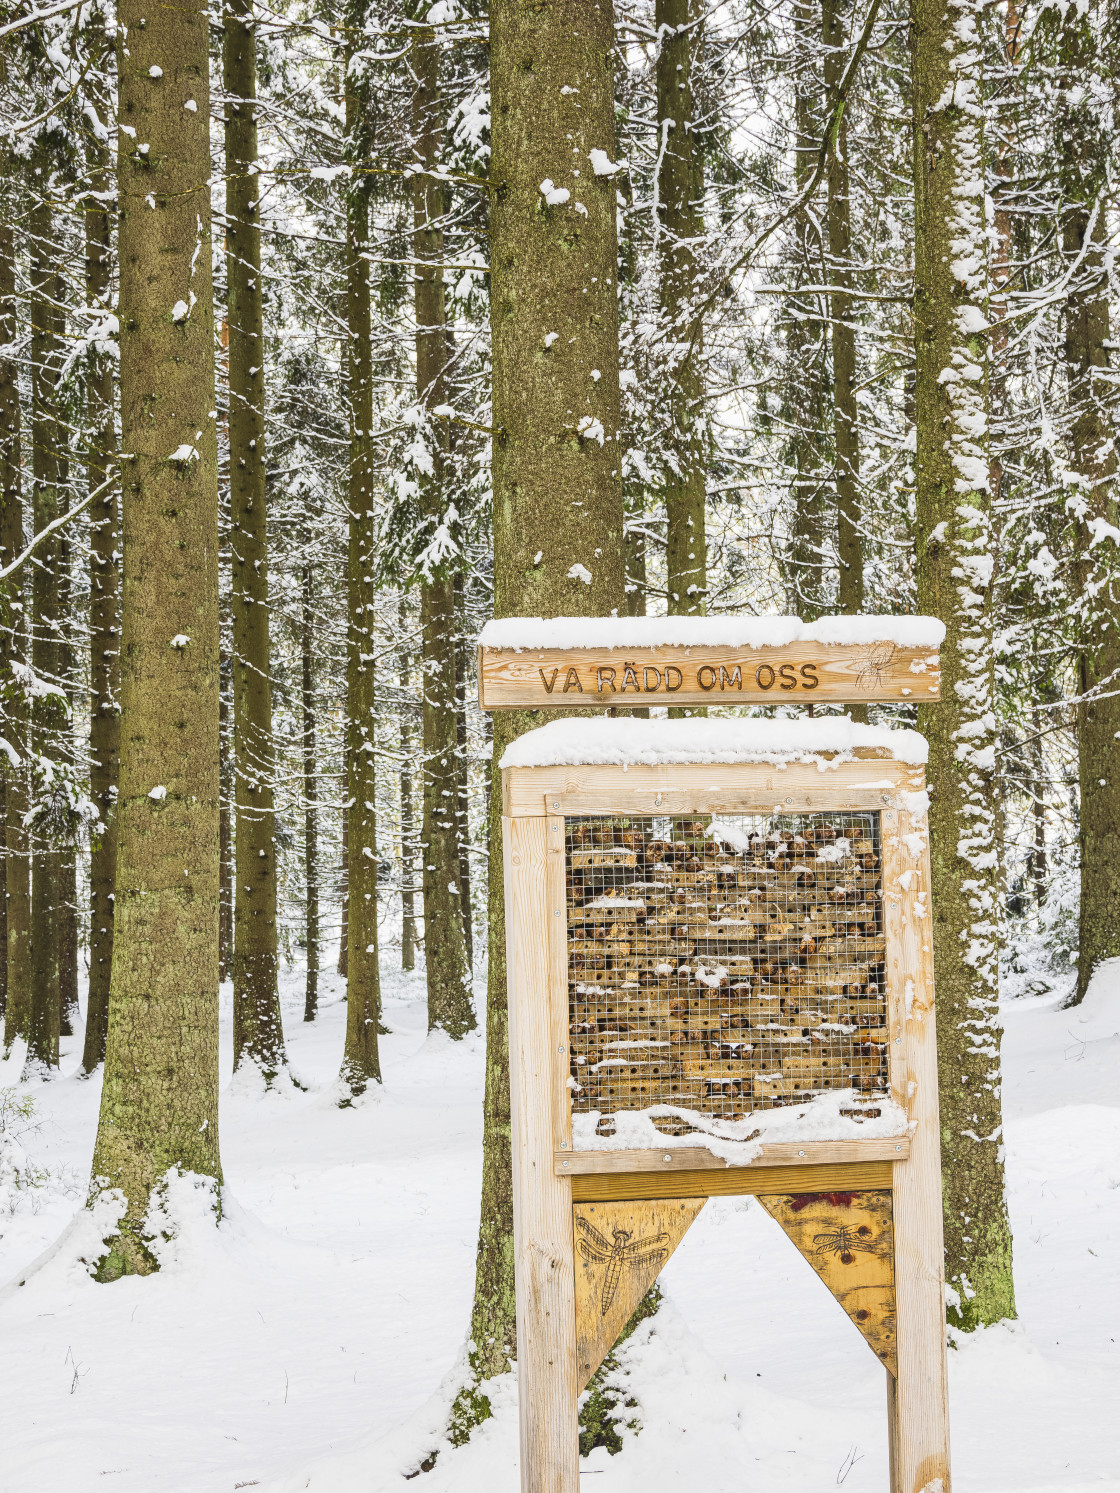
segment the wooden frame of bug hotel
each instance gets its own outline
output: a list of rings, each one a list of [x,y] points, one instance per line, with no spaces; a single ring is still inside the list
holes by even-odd
[[[865,726],[838,716],[797,721],[565,718],[519,737],[501,760],[511,1065],[522,1493],[575,1493],[579,1485],[577,1398],[708,1197],[754,1194],[831,1291],[886,1370],[892,1493],[949,1493],[940,1174],[923,738],[911,731]],[[675,668],[694,683],[701,667],[763,680],[812,676],[832,682],[832,698],[937,698],[939,624],[928,618],[827,620],[811,629],[785,618],[737,636],[729,625],[647,619],[491,623],[480,640],[484,700],[493,707],[495,677],[505,678],[502,705],[569,704],[546,689],[565,677]]]

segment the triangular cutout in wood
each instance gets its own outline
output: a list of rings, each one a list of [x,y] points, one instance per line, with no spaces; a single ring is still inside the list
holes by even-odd
[[[574,1207],[577,1351],[577,1377],[582,1391],[616,1341],[627,1321],[706,1202],[706,1198],[615,1202],[578,1203]]]
[[[892,1200],[890,1190],[759,1196],[758,1201],[779,1224],[826,1285],[891,1374],[896,1375],[894,1239]]]

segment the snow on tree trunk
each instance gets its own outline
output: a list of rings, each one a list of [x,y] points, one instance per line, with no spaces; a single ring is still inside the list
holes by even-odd
[[[369,234],[369,180],[355,164],[346,199],[347,352],[350,434],[348,489],[347,624],[347,897],[346,932],[347,1022],[341,1079],[350,1096],[360,1096],[370,1081],[381,1082],[379,1053],[380,997],[378,954],[378,868],[374,720],[375,596],[376,534],[374,511],[373,419]],[[365,14],[364,0],[355,0],[348,10],[345,92],[347,151],[353,163],[368,161],[374,150],[370,136],[368,90],[362,63],[355,61]]]
[[[921,725],[930,742],[931,929],[936,973],[946,1255],[950,1321],[968,1330],[1015,1314],[1011,1246],[1004,1191],[999,1022],[997,1011],[998,849],[995,833],[996,724],[993,708],[993,572],[988,453],[987,235],[978,0],[913,0],[911,37],[914,99],[917,550],[919,610],[943,619],[941,703],[922,708]]]
[[[443,105],[440,88],[440,45],[431,29],[415,30],[411,50],[413,81],[412,106],[413,151],[425,174],[416,174],[412,182],[414,282],[417,424],[412,460],[421,496],[425,548],[419,565],[423,754],[423,779],[421,849],[429,1030],[440,1028],[457,1040],[476,1027],[463,929],[458,801],[459,785],[457,728],[455,567],[459,563],[457,514],[446,486],[448,439],[446,368],[449,348],[442,263],[445,190],[432,174],[439,165],[443,141]]]

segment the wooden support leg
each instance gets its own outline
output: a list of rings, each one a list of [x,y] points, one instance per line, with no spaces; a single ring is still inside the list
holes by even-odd
[[[553,909],[549,904],[548,823],[547,819],[504,819],[506,882],[506,937],[510,1026],[517,1343],[522,1493],[577,1493],[579,1483],[573,1211],[571,1178],[557,1178],[553,1172],[552,1041],[549,994]],[[540,911],[548,906],[549,930],[540,928]]]
[[[886,1374],[886,1389],[889,1463],[889,1485],[890,1493],[898,1493],[896,1454],[897,1420],[896,1411],[896,1378],[889,1370]]]
[[[893,1388],[887,1388],[892,1448],[892,1493],[950,1493],[949,1435],[943,1275],[943,1243],[940,1190],[936,1187],[938,1138],[934,1125],[926,1125],[916,1134],[910,1160],[894,1167],[895,1280],[897,1304],[897,1375]],[[924,1157],[923,1147],[933,1152]]]

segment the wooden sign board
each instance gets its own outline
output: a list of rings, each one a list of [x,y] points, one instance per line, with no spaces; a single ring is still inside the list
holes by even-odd
[[[546,740],[560,740],[555,723],[520,739],[503,768],[503,826],[511,1082],[522,1493],[579,1493],[578,1396],[630,1312],[713,1194],[753,1194],[825,1284],[885,1370],[892,1493],[928,1493],[950,1487],[928,833],[924,772],[905,740],[838,760],[808,752],[781,768],[765,760],[580,763],[568,738],[554,759]],[[844,1137],[788,1139],[787,1117],[840,1090]],[[731,1159],[704,1140],[766,1123],[776,1138]],[[700,721],[696,740],[717,749],[736,735],[740,721]],[[604,729],[648,726],[650,752],[662,722],[587,721],[596,750]],[[671,810],[663,802],[666,773],[676,789]]]
[[[602,619],[603,647],[517,647],[491,646],[484,633],[478,650],[479,702],[481,709],[564,709],[634,705],[714,705],[886,701],[924,703],[940,700],[940,666],[937,646],[907,646],[889,638],[859,643],[832,643],[800,640],[772,646],[752,647],[697,643],[650,647],[616,646],[610,641],[613,619]]]

